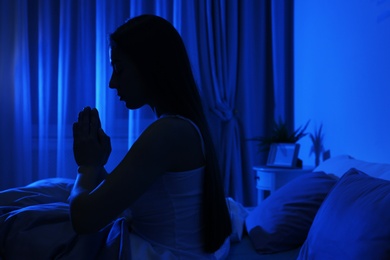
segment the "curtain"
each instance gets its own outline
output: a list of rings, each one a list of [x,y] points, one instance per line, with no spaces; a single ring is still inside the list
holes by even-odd
[[[77,118],[77,113],[85,106],[98,107],[103,127],[112,139],[113,153],[107,165],[108,172],[114,168],[145,127],[155,119],[153,113],[147,108],[129,112],[116,97],[116,93],[107,87],[111,73],[108,50],[108,34],[130,17],[146,13],[157,14],[172,22],[182,36],[187,48],[218,152],[227,195],[247,205],[256,204],[256,192],[253,165],[264,163],[266,155],[258,153],[255,144],[245,140],[250,137],[267,134],[276,115],[293,123],[293,73],[292,32],[293,2],[289,1],[191,0],[110,1],[40,0],[0,1],[0,28],[1,46],[0,50],[1,110],[0,189],[23,185],[42,178],[57,177],[74,178],[76,169],[72,153],[72,124]]]

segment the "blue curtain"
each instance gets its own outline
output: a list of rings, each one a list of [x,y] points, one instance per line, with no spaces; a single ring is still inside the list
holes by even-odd
[[[155,118],[151,111],[146,108],[130,112],[118,100],[116,93],[107,88],[111,70],[109,64],[107,35],[128,18],[145,13],[157,14],[172,22],[181,34],[187,47],[195,75],[205,106],[220,159],[227,194],[246,205],[256,204],[255,178],[252,169],[253,165],[264,163],[266,155],[257,153],[256,144],[245,141],[250,137],[267,134],[275,117],[281,116],[293,126],[293,2],[280,0],[245,1],[171,0],[130,1],[118,0],[112,1],[19,0],[0,2],[0,28],[1,46],[0,50],[1,108],[0,189],[23,185],[39,179],[51,177],[74,177],[76,169],[72,153],[72,124],[79,110],[88,105],[99,108],[103,126],[112,139],[113,152],[107,167],[110,171],[121,159],[142,130]]]

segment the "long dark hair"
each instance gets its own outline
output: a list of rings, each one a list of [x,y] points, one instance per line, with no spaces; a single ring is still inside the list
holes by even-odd
[[[206,150],[206,171],[204,182],[202,218],[204,227],[204,248],[206,252],[213,252],[217,250],[231,233],[231,227],[230,216],[226,204],[221,175],[217,158],[199,94],[194,78],[186,49],[181,37],[174,27],[166,20],[154,15],[141,15],[129,20],[117,29],[110,37],[110,44],[112,48],[119,48],[138,68],[150,94],[158,104],[165,112],[181,115],[192,120],[199,128],[204,139]]]

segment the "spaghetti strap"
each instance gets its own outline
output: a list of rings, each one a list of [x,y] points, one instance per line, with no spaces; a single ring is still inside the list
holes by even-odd
[[[160,117],[162,118],[167,117],[173,117],[185,120],[186,121],[193,125],[196,130],[198,133],[200,137],[201,141],[201,146],[204,157],[205,155],[205,146],[203,137],[201,132],[197,125],[191,120],[187,118],[180,115],[174,115],[164,114]]]

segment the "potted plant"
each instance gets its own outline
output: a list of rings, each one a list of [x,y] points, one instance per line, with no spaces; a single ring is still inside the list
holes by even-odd
[[[314,153],[315,157],[315,166],[318,166],[320,162],[320,157],[321,155],[324,151],[324,144],[323,146],[324,135],[322,131],[322,125],[323,127],[322,123],[317,130],[317,127],[314,131],[314,133],[310,133],[310,137],[312,142],[312,146],[311,148],[310,155]]]
[[[310,120],[304,125],[299,127],[291,133],[288,128],[286,123],[279,118],[279,121],[274,120],[272,131],[270,136],[260,136],[248,139],[250,141],[254,141],[258,142],[259,152],[265,152],[269,151],[271,144],[276,143],[295,143],[303,137],[307,135],[306,130],[309,124]]]

